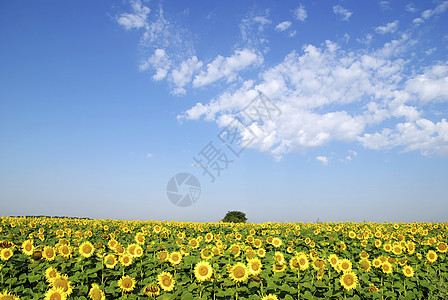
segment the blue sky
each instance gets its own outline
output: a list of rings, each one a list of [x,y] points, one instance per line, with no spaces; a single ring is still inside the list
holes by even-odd
[[[230,210],[244,211],[251,222],[278,221],[394,221],[407,222],[420,221],[443,222],[448,214],[448,121],[448,1],[283,1],[279,2],[263,1],[75,1],[8,1],[0,2],[0,194],[2,215],[61,215],[97,218],[196,221],[218,221]],[[191,207],[177,207],[167,199],[166,189],[169,178],[180,172],[192,173],[201,182],[201,196]],[[199,158],[209,142],[230,162],[218,175],[211,164],[195,164],[193,157]],[[241,121],[238,133],[243,151],[237,158],[217,135],[235,122],[237,115]],[[260,96],[277,111],[265,119],[252,119],[246,113]],[[216,181],[202,171],[208,166]]]

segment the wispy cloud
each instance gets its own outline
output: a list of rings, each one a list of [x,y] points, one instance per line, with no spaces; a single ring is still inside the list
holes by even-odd
[[[206,65],[207,71],[202,71],[194,78],[193,83],[193,87],[202,87],[218,80],[224,78],[229,82],[235,80],[238,72],[250,66],[255,64],[259,64],[263,61],[263,57],[255,52],[251,50],[247,49],[241,50],[235,50],[234,54],[228,57],[218,56],[210,63]]]
[[[391,22],[389,23],[384,26],[380,26],[376,28],[375,29],[376,32],[380,34],[393,33],[398,29],[398,27],[399,21],[397,20],[393,22]]]
[[[272,22],[269,18],[269,11],[267,8],[263,13],[259,13],[251,12],[243,18],[239,26],[241,34],[241,43],[240,48],[260,49],[264,52],[268,51],[267,50],[267,46],[268,40],[266,36],[265,29]]]
[[[288,29],[293,24],[289,21],[285,21],[280,23],[275,27],[275,30],[283,32],[284,31]]]
[[[341,17],[341,20],[346,21],[348,21],[352,15],[353,13],[347,9],[343,7],[340,5],[336,5],[334,6],[333,7],[333,12],[340,17]]]
[[[294,11],[294,15],[296,19],[301,21],[304,22],[308,16],[307,12],[305,8],[301,3]]]
[[[175,86],[173,93],[178,95],[182,95],[186,93],[185,86],[190,83],[194,74],[199,71],[203,64],[203,62],[198,60],[197,56],[194,56],[186,60],[181,63],[180,67],[172,71],[171,75],[172,81]]]
[[[417,24],[418,24],[422,23],[431,18],[434,16],[444,13],[448,8],[448,1],[441,2],[438,6],[433,9],[428,9],[422,12],[421,17],[417,18],[416,18],[412,21]]]
[[[148,6],[143,6],[140,0],[132,0],[131,3],[133,12],[129,13],[124,13],[120,14],[117,18],[117,22],[121,25],[128,30],[135,28],[141,28],[147,26],[147,17],[151,10]]]
[[[407,9],[405,10],[411,13],[413,13],[417,12],[417,9],[413,3],[409,3],[410,4],[407,4],[405,9]]]
[[[325,166],[328,166],[328,158],[325,156],[319,156],[315,157],[316,160],[320,162]]]

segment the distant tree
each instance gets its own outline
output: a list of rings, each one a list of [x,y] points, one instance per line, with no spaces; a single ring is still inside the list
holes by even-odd
[[[229,211],[221,221],[223,222],[240,223],[245,223],[247,222],[247,218],[245,213],[238,211]]]

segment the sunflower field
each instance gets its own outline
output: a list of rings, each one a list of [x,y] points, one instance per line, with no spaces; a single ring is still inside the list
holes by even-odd
[[[58,218],[26,218],[0,217],[0,299],[145,299],[302,299],[448,299],[447,223],[274,223],[252,224],[101,220]]]

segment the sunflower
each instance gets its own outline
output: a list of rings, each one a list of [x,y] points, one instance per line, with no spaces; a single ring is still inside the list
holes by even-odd
[[[359,263],[359,269],[363,270],[361,271],[369,272],[371,269],[371,264],[369,260],[367,259],[361,259]]]
[[[54,260],[56,256],[56,252],[55,252],[54,248],[47,246],[45,246],[43,252],[42,251],[42,255],[46,260],[51,261],[53,261]]]
[[[202,249],[200,253],[202,259],[204,260],[208,260],[212,258],[213,258],[214,255],[212,250],[211,249],[207,247],[207,248]],[[239,250],[239,247],[238,248]]]
[[[399,255],[402,254],[403,250],[401,245],[396,245],[392,247],[392,251],[395,255]]]
[[[278,300],[278,297],[277,296],[272,294],[269,294],[265,296],[261,299],[264,300]]]
[[[134,257],[135,255],[135,250],[138,245],[134,243],[129,245],[128,246],[126,250],[128,254],[129,253],[132,256]]]
[[[88,296],[93,300],[105,300],[105,294],[100,288],[97,284],[92,284],[92,286],[89,291]]]
[[[155,297],[160,295],[160,288],[156,285],[152,284],[144,287],[143,292],[146,296],[151,297]]]
[[[157,257],[157,258],[163,262],[167,261],[168,260],[168,256],[169,256],[167,251],[163,250],[165,251],[162,251],[158,252]]]
[[[126,266],[128,266],[132,264],[133,260],[132,256],[130,254],[126,253],[122,255],[121,255],[119,259],[121,265]]]
[[[6,291],[2,291],[4,292],[0,293],[0,299],[11,300],[20,300],[20,298],[14,295],[12,295],[8,292]]]
[[[309,267],[309,263],[308,258],[305,254],[302,254],[298,256],[298,263],[300,267],[300,270],[304,271],[305,269],[306,271]]]
[[[272,245],[276,248],[280,247],[282,244],[282,240],[280,238],[276,237],[275,236],[272,240]]]
[[[413,277],[414,275],[414,269],[410,266],[405,266],[403,269],[403,274],[407,277]]]
[[[447,243],[443,242],[439,242],[437,246],[437,251],[441,253],[446,253],[448,250],[448,248]]]
[[[27,240],[22,243],[22,252],[27,255],[29,256],[33,255],[34,250],[33,241],[31,240]]]
[[[108,246],[111,250],[115,250],[115,248],[118,244],[118,242],[114,239],[112,239],[108,241]]]
[[[291,258],[289,262],[289,267],[290,265],[291,270],[296,271],[298,271],[300,268],[298,261],[298,257],[296,256],[295,256]]]
[[[191,239],[190,239],[188,244],[191,248],[195,249],[199,247],[199,241],[197,239],[193,238]]]
[[[182,260],[182,254],[179,252],[175,251],[170,254],[168,260],[171,264],[172,266],[176,266],[180,264]]]
[[[61,257],[65,258],[69,258],[71,257],[71,253],[72,251],[70,246],[66,245],[60,245],[62,246],[58,247],[58,252]]]
[[[283,264],[285,261],[283,253],[276,251],[274,255],[274,260],[275,258],[276,263],[281,264]]]
[[[128,292],[132,291],[135,287],[135,283],[136,283],[135,279],[130,277],[131,276],[122,276],[118,281],[118,287],[124,292]]]
[[[358,284],[358,279],[356,274],[352,272],[349,272],[345,273],[341,276],[340,281],[341,285],[347,290],[349,291],[352,289],[356,289],[356,288]]]
[[[66,294],[63,290],[62,288],[57,288],[53,287],[45,293],[45,300],[65,300],[67,295]]]
[[[241,282],[246,281],[249,275],[249,272],[244,264],[240,262],[239,262],[229,268],[229,275],[231,279],[235,282]]]
[[[387,261],[382,264],[382,271],[386,274],[391,274],[393,271],[392,264],[389,262]]]
[[[118,262],[118,261],[115,255],[113,254],[109,254],[104,257],[104,266],[105,264],[106,268],[113,269]]]
[[[13,254],[13,250],[10,248],[3,248],[0,253],[0,259],[4,261],[9,260],[9,259]]]
[[[134,251],[134,255],[137,257],[141,257],[143,254],[143,248],[139,245],[137,245]]]
[[[50,267],[46,269],[45,274],[46,279],[48,283],[52,283],[56,277],[58,277],[60,275],[55,268],[54,268],[50,266]]]
[[[376,248],[380,248],[382,244],[382,241],[378,239],[376,239],[374,244]]]
[[[196,278],[199,282],[203,282],[209,280],[211,277],[213,273],[213,269],[208,261],[202,261],[197,263],[194,269],[194,273]]]
[[[260,248],[262,246],[262,242],[261,240],[257,238],[257,240],[256,238],[253,242],[253,246],[256,248]]]
[[[237,257],[239,256],[241,252],[240,248],[238,244],[233,244],[228,248],[228,252],[229,251],[235,256],[233,257]]]
[[[250,274],[255,275],[256,275],[260,274],[262,266],[262,264],[259,258],[252,258],[248,260],[247,268]]]
[[[171,291],[174,289],[175,281],[172,275],[168,272],[163,271],[162,273],[158,275],[158,283],[163,290],[166,291]]]
[[[435,262],[437,260],[438,256],[435,251],[431,250],[429,251],[428,252],[426,256],[427,260],[431,263]]]
[[[71,295],[73,289],[72,288],[70,281],[68,280],[68,276],[64,274],[58,274],[53,280],[51,284],[53,288],[58,288],[62,289],[63,293],[65,293],[66,296],[70,296],[70,293]]]
[[[213,239],[213,234],[211,233],[207,233],[205,236],[204,240],[206,241],[204,242],[210,243]]]
[[[352,269],[352,262],[350,260],[346,259],[341,259],[339,262],[340,269],[344,272],[350,272]]]
[[[275,261],[272,265],[272,271],[275,273],[280,273],[285,271],[286,269],[286,264],[280,264],[276,262]]]
[[[368,291],[371,292],[379,292],[379,290],[374,284],[370,284],[370,287]]]
[[[339,264],[339,260],[336,254],[331,254],[328,258],[328,260],[331,266],[335,269],[338,264]]]
[[[265,257],[266,253],[266,250],[263,248],[259,248],[257,251],[257,255],[262,258]]]
[[[144,237],[143,233],[139,232],[135,235],[134,239],[135,241],[138,245],[144,245],[145,243],[145,235]]]
[[[93,245],[88,241],[87,241],[83,243],[79,246],[79,252],[83,257],[88,258],[92,255],[95,249]]]
[[[383,247],[384,251],[388,252],[392,251],[392,245],[388,243],[386,245],[385,243]]]

